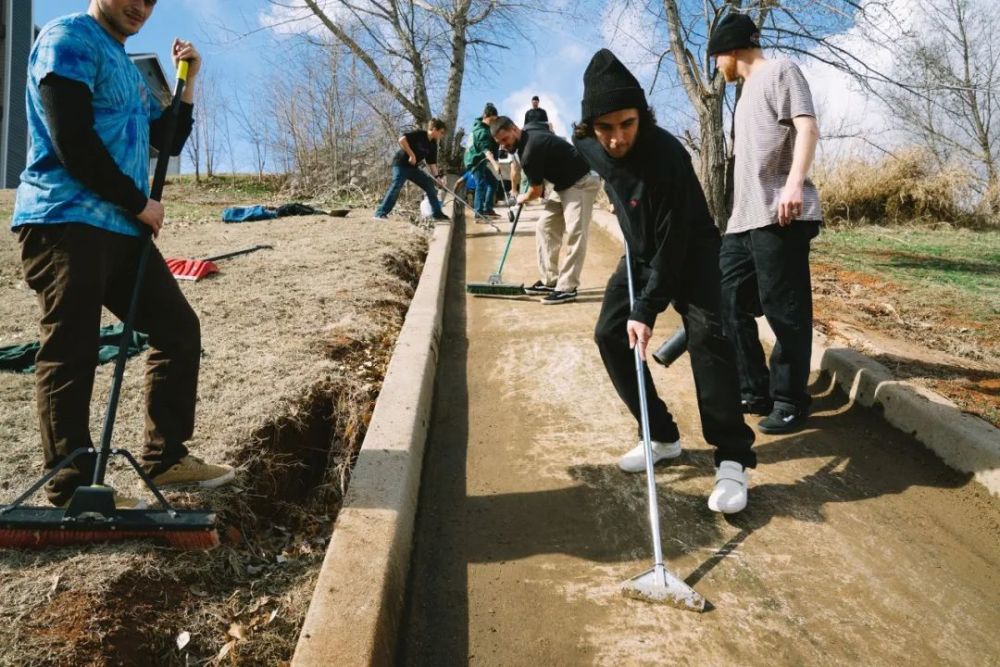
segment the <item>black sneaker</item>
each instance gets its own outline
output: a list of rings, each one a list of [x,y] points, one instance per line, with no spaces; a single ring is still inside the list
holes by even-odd
[[[575,301],[577,297],[577,290],[575,289],[568,291],[560,291],[554,290],[547,296],[542,299],[541,303],[544,305],[551,305],[568,302]]]
[[[433,215],[431,219],[437,221],[450,221],[450,217],[443,213],[439,213],[441,214],[437,214]]]
[[[794,432],[801,429],[808,416],[807,412],[803,411],[798,411],[784,407],[775,407],[770,414],[758,423],[758,427],[761,432],[767,434],[784,434]]]
[[[762,416],[767,416],[771,414],[773,410],[773,401],[766,399],[761,399],[751,400],[743,399],[741,402],[743,414],[750,414]]]
[[[555,291],[554,288],[546,285],[540,280],[538,280],[533,285],[524,288],[525,294],[534,295],[546,296],[551,294]]]

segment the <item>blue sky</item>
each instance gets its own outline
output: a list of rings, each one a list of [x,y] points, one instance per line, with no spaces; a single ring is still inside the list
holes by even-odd
[[[648,92],[654,77],[656,56],[666,47],[664,36],[653,27],[659,22],[640,3],[623,0],[547,0],[546,7],[572,6],[584,19],[572,22],[549,15],[520,27],[532,40],[527,41],[516,35],[497,34],[492,37],[509,48],[491,51],[496,73],[479,74],[467,69],[459,122],[468,128],[487,102],[492,102],[504,113],[520,122],[533,94],[538,94],[559,134],[568,134],[571,123],[578,118],[582,87],[582,74],[593,52],[606,45],[630,66]],[[262,28],[261,16],[274,8],[267,0],[160,0],[153,16],[142,32],[127,42],[129,52],[157,52],[164,67],[169,67],[169,46],[175,36],[193,40],[204,54],[206,70],[213,70],[225,91],[255,91],[268,79],[267,58],[284,48],[286,38]],[[652,99],[660,124],[678,135],[694,125],[687,98],[669,85],[672,63],[666,59]],[[39,26],[60,15],[87,10],[88,0],[34,0],[35,21]],[[250,172],[249,147],[237,141],[238,169]],[[823,81],[823,88],[842,91],[845,86],[832,74]],[[850,97],[838,94],[839,103]],[[905,3],[914,0],[892,0]]]
[[[524,26],[524,30],[535,37],[535,47],[514,36],[497,35],[497,40],[509,44],[509,49],[493,51],[497,74],[477,75],[471,71],[467,73],[460,114],[461,122],[468,127],[487,101],[495,103],[502,111],[519,121],[530,104],[531,94],[538,94],[560,133],[568,133],[569,124],[577,118],[582,90],[582,73],[592,53],[603,43],[599,23],[551,26],[554,21],[545,21],[546,25]],[[195,41],[204,56],[206,70],[211,68],[223,77],[225,86],[250,90],[267,77],[266,55],[281,48],[282,40],[268,31],[261,31],[236,39],[234,33],[242,34],[260,27],[260,15],[270,9],[267,0],[160,0],[151,19],[141,33],[129,39],[127,49],[131,52],[156,52],[165,67],[169,68],[169,45],[176,36]],[[58,16],[87,10],[88,0],[34,0],[35,23],[41,25]],[[605,3],[587,0],[574,4],[579,8],[591,5],[597,16]],[[247,147],[240,146],[237,152],[248,155]],[[248,160],[238,168],[250,170]]]

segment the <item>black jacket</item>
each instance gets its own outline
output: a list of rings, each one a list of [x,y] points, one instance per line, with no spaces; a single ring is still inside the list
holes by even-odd
[[[605,189],[613,205],[636,269],[643,269],[648,278],[638,291],[630,318],[653,326],[657,315],[675,300],[683,302],[688,291],[688,276],[695,272],[687,270],[691,261],[704,261],[705,255],[697,250],[707,250],[717,263],[720,235],[709,212],[706,200],[686,149],[673,135],[659,127],[641,128],[635,147],[621,160],[610,157],[595,138],[573,139],[580,154],[605,181]]]

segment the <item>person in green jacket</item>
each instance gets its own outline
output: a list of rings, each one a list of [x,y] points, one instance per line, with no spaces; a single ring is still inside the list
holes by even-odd
[[[476,180],[476,187],[474,199],[474,209],[479,217],[494,218],[499,217],[494,208],[496,194],[497,180],[488,163],[492,164],[499,174],[500,170],[495,157],[499,145],[493,138],[490,129],[490,122],[498,116],[498,111],[492,103],[487,103],[481,117],[474,121],[470,143],[464,158],[465,169],[471,169]]]

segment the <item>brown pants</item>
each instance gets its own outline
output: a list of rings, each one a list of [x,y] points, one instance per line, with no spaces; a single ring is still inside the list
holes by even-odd
[[[36,397],[46,470],[53,468],[75,449],[93,446],[89,426],[90,403],[96,366],[102,305],[123,321],[126,317],[139,258],[140,239],[109,232],[85,223],[26,225],[18,230],[25,282],[39,295],[41,345],[36,360]],[[162,256],[154,245],[144,277],[134,327],[149,335],[150,350],[146,366],[146,409],[145,446],[141,459],[146,471],[156,475],[188,454],[183,444],[193,433],[200,350],[200,323],[168,269]],[[68,500],[79,485],[90,484],[94,465],[93,457],[83,456],[55,476],[45,488],[51,502],[58,505]]]

